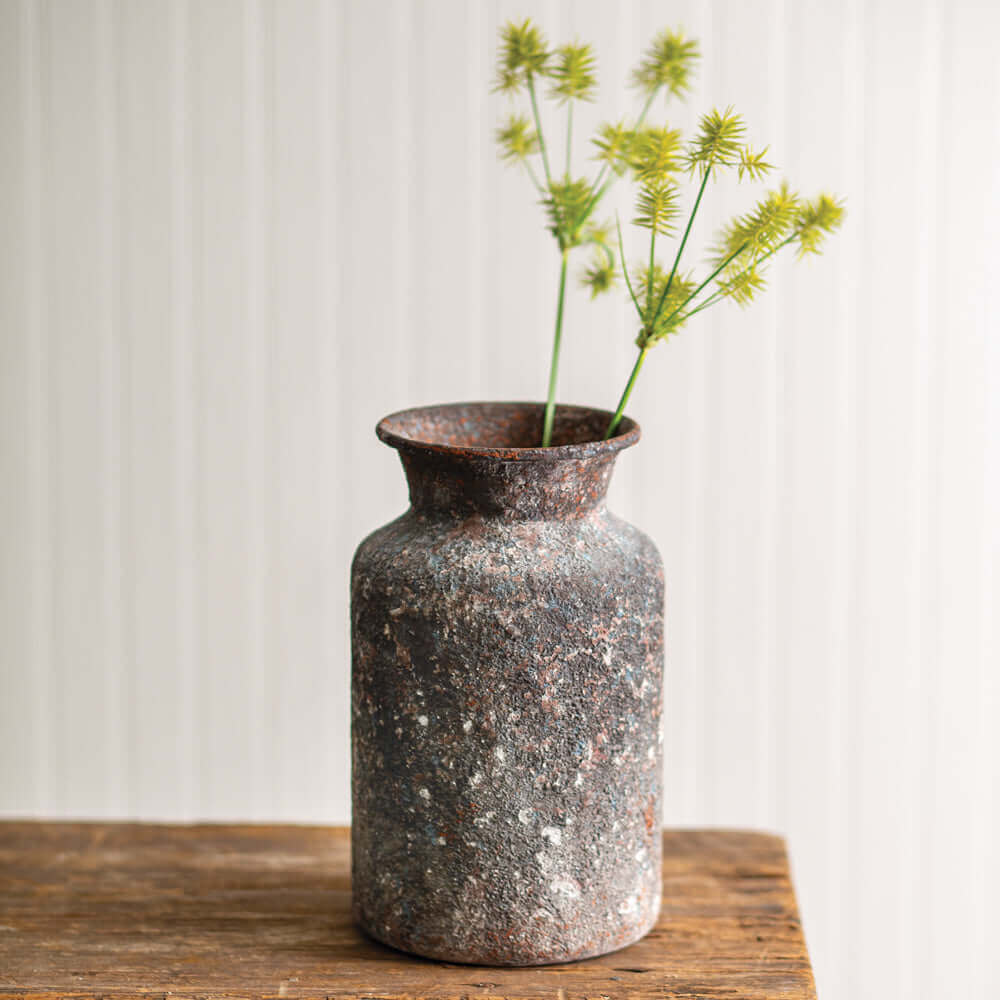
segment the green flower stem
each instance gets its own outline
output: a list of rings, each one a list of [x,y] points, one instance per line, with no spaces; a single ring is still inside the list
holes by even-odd
[[[619,249],[621,260],[624,279],[631,298],[638,314],[641,318],[643,313],[633,289],[625,260],[623,241],[620,223],[620,219],[616,216],[616,221]]]
[[[529,73],[527,76],[527,88],[529,93],[543,165],[548,188],[550,192],[552,187],[551,174],[549,167],[546,144],[545,144],[537,102],[533,79],[533,75]]]
[[[555,413],[555,397],[558,375],[566,281],[568,249],[565,245],[563,234],[559,233],[558,238],[561,254],[561,263],[557,309],[553,346],[550,364],[550,373],[543,428],[542,447],[550,447]],[[552,183],[546,146],[543,134],[532,74],[528,74],[527,83],[545,175],[547,187],[551,195]]]
[[[646,322],[651,315],[654,286],[655,262],[655,242],[656,230],[654,225],[651,231],[648,280],[645,311],[643,315],[643,321]]]
[[[690,232],[710,175],[710,164],[706,169],[682,239],[679,245],[670,274],[650,325],[654,324],[660,313],[665,302],[680,262],[681,256],[686,245]]]
[[[683,315],[682,319],[686,321],[689,317],[694,315],[715,304],[722,299],[726,297],[727,293],[725,290],[718,290],[701,303],[696,307]],[[787,238],[754,262],[753,266],[757,266],[765,261],[794,240],[794,235]]]
[[[650,347],[646,346],[639,349],[639,353],[614,415],[608,426],[603,439],[607,440],[612,437],[617,429],[641,368]]]
[[[545,196],[545,190],[540,183],[535,173],[535,172],[527,158],[524,158],[523,162],[530,179],[540,195],[544,198]]]
[[[558,299],[553,347],[550,368],[547,399],[543,426],[542,447],[549,447],[551,443],[555,412],[555,397],[558,375],[567,270],[568,248],[563,248],[561,252],[561,264]]]
[[[735,252],[730,255],[667,317],[664,323],[669,324],[672,319],[676,316],[723,270],[733,260],[746,249],[749,243],[744,243]]]

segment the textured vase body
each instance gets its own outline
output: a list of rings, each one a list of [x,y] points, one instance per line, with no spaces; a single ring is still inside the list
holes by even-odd
[[[478,964],[521,965],[567,961],[612,951],[639,939],[655,923],[660,905],[661,711],[663,640],[663,578],[660,557],[648,537],[606,510],[605,495],[617,452],[639,439],[638,426],[625,420],[617,437],[600,442],[608,413],[560,406],[553,449],[539,449],[542,407],[532,404],[458,404],[402,412],[380,422],[378,436],[399,450],[410,487],[411,509],[360,544],[352,568],[352,857],[355,918],[368,933],[389,945],[427,957]]]

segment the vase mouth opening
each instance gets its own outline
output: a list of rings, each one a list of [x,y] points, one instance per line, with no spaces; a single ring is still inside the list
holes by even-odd
[[[504,461],[540,461],[551,462],[610,456],[637,443],[641,434],[639,426],[632,418],[623,417],[613,437],[602,440],[613,415],[609,410],[557,403],[551,447],[540,447],[546,405],[532,402],[465,402],[411,408],[390,414],[377,423],[376,433],[380,440],[398,450],[411,453],[436,453],[468,458]]]

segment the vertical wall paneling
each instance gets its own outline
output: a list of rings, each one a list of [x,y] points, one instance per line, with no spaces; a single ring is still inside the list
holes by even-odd
[[[703,738],[710,813],[718,823],[731,823],[735,816],[756,816],[754,823],[774,815],[771,711],[779,711],[784,695],[773,683],[774,576],[777,457],[777,413],[785,388],[778,378],[776,311],[784,297],[781,288],[766,297],[752,313],[743,314],[729,302],[697,319],[712,318],[711,326],[694,320],[682,336],[703,339],[709,355],[705,398],[709,464],[705,479],[715,529],[704,534],[707,600],[716,612],[705,617],[706,699]],[[778,4],[731,9],[713,23],[711,42],[706,41],[706,77],[710,87],[709,105],[724,108],[732,104],[747,120],[749,141],[762,145],[771,141],[775,159],[783,157],[782,114],[783,22]],[[701,258],[720,221],[748,210],[761,192],[752,186],[720,182],[706,192],[705,216],[686,266],[702,268]],[[766,72],[749,73],[737,55],[749,30],[766,18]],[[733,745],[755,746],[753,754],[733,754]],[[784,331],[792,339],[799,331]]]
[[[193,199],[192,189],[191,28],[188,2],[179,0],[168,7],[169,23],[165,35],[168,48],[168,105],[170,178],[166,198],[169,208],[169,329],[170,353],[164,369],[170,380],[170,442],[165,460],[170,464],[170,490],[166,499],[176,531],[171,561],[174,571],[174,587],[169,601],[175,610],[174,624],[177,655],[173,668],[177,710],[173,733],[177,796],[166,806],[171,814],[186,818],[195,815],[200,789],[198,732],[204,713],[198,710],[198,687],[201,660],[197,637],[197,613],[200,584],[197,572],[197,498],[195,479],[197,465],[196,426],[198,419],[194,300]]]
[[[250,645],[249,502],[251,448],[247,432],[251,351],[247,350],[246,270],[248,242],[245,85],[246,35],[251,8],[235,0],[227,3],[192,4],[189,9],[192,30],[191,105],[193,120],[192,158],[196,177],[192,193],[196,224],[193,240],[197,367],[198,613],[201,687],[199,811],[211,815],[241,815],[253,801],[254,777],[246,766],[251,750],[247,668]]]
[[[36,539],[27,528],[32,518],[32,427],[30,416],[33,374],[30,343],[24,334],[31,317],[32,265],[38,271],[36,220],[37,161],[30,128],[37,119],[34,107],[33,54],[28,45],[30,12],[23,5],[7,4],[0,8],[0,119],[10,124],[0,134],[0,216],[8,222],[0,236],[0,460],[6,475],[0,494],[0,516],[4,525],[22,525],[22,530],[5,532],[0,563],[0,634],[6,638],[0,661],[0,730],[7,734],[7,746],[18,750],[0,755],[0,780],[12,809],[36,807],[37,766],[33,756],[37,722],[32,704],[37,672],[24,668],[33,662],[32,602],[35,597],[31,573]]]
[[[55,707],[53,573],[54,546],[52,525],[50,381],[48,362],[50,351],[49,314],[46,294],[52,282],[44,280],[47,270],[46,209],[43,194],[48,175],[43,147],[43,119],[49,111],[48,92],[44,72],[48,49],[42,34],[48,23],[45,10],[27,0],[21,4],[23,67],[22,77],[24,157],[26,298],[24,324],[27,364],[26,439],[29,457],[29,503],[28,526],[32,545],[26,575],[28,589],[31,638],[30,651],[33,735],[29,768],[34,774],[37,785],[32,807],[42,812],[64,808],[55,798],[53,736],[59,722]]]
[[[1000,295],[994,287],[984,289],[981,306],[985,331],[986,406],[985,535],[983,542],[983,569],[981,596],[984,636],[980,665],[983,693],[980,703],[979,729],[983,739],[981,754],[982,764],[979,844],[993,845],[1000,839],[1000,736],[995,721],[1000,713],[1000,672],[995,668],[1000,659],[1000,492],[1000,338],[988,332],[1000,329]],[[1000,856],[988,847],[982,876],[986,907],[983,920],[976,931],[973,946],[983,968],[983,995],[1000,995],[1000,956],[991,944],[1000,916]],[[993,171],[985,195],[985,218],[1000,218],[1000,173]],[[994,63],[992,87],[994,113],[1000,117],[1000,67]],[[994,133],[990,161],[995,163],[1000,154],[1000,129]]]
[[[343,236],[340,232],[344,202],[338,197],[347,169],[342,139],[346,131],[346,46],[344,42],[345,5],[318,4],[319,77],[318,115],[320,187],[319,196],[319,248],[323,274],[320,284],[319,319],[319,425],[317,432],[318,459],[322,469],[319,494],[320,516],[317,556],[323,569],[321,591],[322,611],[320,668],[324,673],[318,697],[325,697],[326,717],[318,762],[319,779],[317,813],[334,816],[350,816],[350,787],[344,779],[345,763],[349,758],[349,696],[346,681],[349,658],[349,630],[345,627],[348,567],[341,559],[341,527],[350,498],[341,471],[342,413],[339,388],[338,343],[347,333],[343,320],[344,272]]]
[[[169,375],[174,348],[171,319],[172,297],[170,256],[171,204],[161,193],[169,189],[171,175],[170,134],[162,125],[170,119],[168,8],[126,3],[115,7],[119,58],[117,172],[114,189],[119,208],[120,258],[117,311],[120,350],[118,432],[121,443],[121,490],[107,483],[106,506],[123,535],[120,586],[123,605],[122,628],[129,696],[129,805],[140,813],[155,809],[164,796],[175,798],[181,793],[177,765],[175,728],[182,710],[177,700],[175,676],[181,650],[177,646],[175,554],[178,539],[172,496],[175,471],[171,462],[173,382]]]
[[[842,88],[845,74],[859,86],[851,51],[856,35],[851,10],[820,3],[786,5],[777,19],[783,24],[780,93],[784,119],[776,133],[781,143],[772,147],[780,171],[806,196],[826,186],[847,196],[851,222],[822,260],[795,261],[790,254],[773,268],[775,317],[779,340],[777,375],[780,405],[777,432],[774,619],[775,681],[771,715],[776,791],[775,824],[789,832],[801,894],[810,914],[807,930],[825,989],[835,989],[847,962],[838,954],[841,887],[845,872],[841,839],[845,834],[846,799],[841,795],[845,748],[839,739],[844,709],[844,689],[858,661],[845,648],[841,627],[851,555],[847,524],[852,497],[853,448],[841,444],[850,438],[854,412],[850,381],[852,340],[856,324],[847,312],[856,274],[851,251],[861,234],[853,226],[861,208],[860,173],[845,159],[833,160],[826,143],[843,148],[845,130],[834,114],[817,115],[816,107],[843,108],[844,118],[857,128],[859,107]],[[821,790],[807,802],[800,789],[814,781]],[[803,38],[824,38],[824,45],[803,45]],[[842,317],[827,328],[817,316]],[[815,83],[809,88],[789,84],[806,77]]]
[[[864,178],[864,144],[858,140],[866,118],[864,0],[854,0],[838,9],[840,48],[832,102],[839,112],[831,117],[839,148],[836,165],[844,193],[849,199],[851,220],[830,252],[834,293],[834,355],[831,371],[834,387],[834,440],[831,454],[832,512],[828,528],[831,614],[828,632],[819,636],[829,648],[828,683],[819,690],[829,706],[828,720],[824,728],[826,766],[822,769],[824,793],[829,804],[829,839],[824,863],[814,871],[815,896],[824,902],[813,905],[812,914],[822,907],[823,937],[811,934],[812,922],[806,927],[816,951],[817,977],[834,996],[848,996],[860,986],[850,941],[853,925],[850,898],[853,882],[849,875],[852,855],[851,829],[855,820],[850,773],[854,735],[851,728],[855,672],[859,669],[858,604],[853,572],[857,559],[857,511],[858,367],[865,320],[862,304],[864,228],[854,220],[866,218],[867,202]]]
[[[935,625],[940,659],[933,680],[933,753],[928,783],[934,803],[928,817],[934,906],[931,931],[934,947],[929,964],[928,987],[931,996],[950,990],[981,996],[984,958],[974,950],[985,912],[987,890],[982,867],[987,848],[977,819],[981,805],[981,769],[989,765],[978,721],[984,675],[978,668],[986,634],[982,601],[964,592],[965,581],[981,581],[987,514],[983,508],[986,447],[986,376],[987,338],[995,338],[984,308],[992,294],[991,255],[996,253],[995,226],[983,215],[981,200],[991,188],[996,167],[985,158],[963,156],[963,147],[982,142],[980,117],[968,114],[970,95],[979,94],[982,121],[998,121],[995,65],[984,33],[995,19],[987,7],[969,4],[941,9],[942,39],[948,53],[961,45],[962,57],[942,60],[942,120],[948,123],[948,141],[943,144],[939,273],[943,322],[949,332],[937,355],[936,412],[940,446],[937,466],[938,492],[932,536],[941,581]],[[970,816],[962,850],[952,849],[955,816]],[[961,905],[966,926],[947,920],[945,914]],[[947,965],[958,962],[958,971],[946,986]],[[977,192],[974,200],[963,196],[962,189]]]
[[[324,338],[332,335],[315,321],[330,261],[320,255],[319,231],[314,225],[322,164],[317,134],[311,126],[318,114],[320,89],[317,5],[279,7],[274,27],[275,272],[275,385],[279,542],[276,575],[285,582],[277,604],[278,645],[275,658],[284,665],[282,682],[273,692],[281,714],[278,731],[286,754],[278,791],[282,815],[297,816],[318,800],[317,775],[309,763],[328,727],[328,703],[340,693],[330,681],[331,664],[323,660],[322,626],[326,613],[321,582],[326,573],[315,541],[320,519],[320,478],[338,473],[317,463],[316,446],[321,417],[319,372]],[[317,734],[314,742],[296,737],[303,731]]]
[[[406,506],[399,459],[373,438],[374,421],[399,406],[464,397],[541,398],[546,385],[559,259],[528,178],[498,161],[493,130],[504,113],[528,106],[491,92],[497,33],[507,19],[532,15],[552,41],[594,40],[601,82],[599,101],[574,113],[574,174],[593,170],[588,137],[599,122],[633,113],[637,98],[625,83],[643,45],[662,27],[683,25],[705,52],[687,101],[658,101],[651,120],[691,130],[705,109],[733,104],[803,194],[829,187],[848,198],[848,224],[820,260],[776,262],[771,290],[749,311],[721,305],[650,356],[629,409],[645,427],[643,445],[619,459],[611,506],[654,536],[666,560],[668,642],[665,712],[665,815],[669,823],[765,826],[787,833],[823,998],[991,996],[1000,991],[1000,965],[990,948],[1000,920],[997,626],[1000,555],[1000,301],[996,295],[1000,73],[991,47],[1000,30],[998,9],[972,0],[765,2],[622,2],[219,0],[210,3],[13,0],[0,4],[0,650],[0,814],[345,821],[349,818],[348,569],[357,541]],[[592,304],[578,287],[585,252],[572,260],[559,397],[612,407],[634,359],[635,320],[621,290]],[[754,198],[757,189],[727,181],[710,190],[683,265],[696,271],[715,227]],[[563,171],[565,114],[542,105],[556,172]],[[630,220],[632,194],[619,182],[601,214]],[[625,225],[630,260],[641,244]]]
[[[103,813],[109,806],[107,782],[119,765],[112,759],[108,726],[95,727],[94,720],[104,719],[105,665],[109,650],[105,630],[105,481],[109,471],[105,454],[104,411],[107,302],[105,222],[102,203],[103,96],[100,85],[101,32],[108,30],[107,18],[90,5],[44,7],[43,84],[47,101],[43,146],[47,174],[44,185],[46,245],[50,270],[46,290],[47,354],[44,373],[51,391],[48,399],[52,558],[49,568],[52,592],[52,685],[50,704],[55,725],[51,734],[54,806],[71,814]]]
[[[104,774],[104,810],[114,816],[129,808],[127,768],[131,715],[127,710],[127,664],[132,658],[124,656],[124,639],[130,614],[123,570],[123,535],[128,523],[122,508],[124,455],[122,446],[121,253],[121,206],[119,197],[120,41],[112,0],[101,0],[96,9],[97,44],[96,61],[98,156],[98,186],[96,203],[100,222],[97,254],[101,263],[100,300],[97,317],[100,334],[99,356],[101,369],[98,396],[101,405],[100,464],[97,471],[98,487],[103,497],[100,535],[103,545],[100,576],[102,645],[100,690],[102,695],[107,759]],[[171,753],[169,774],[174,773]]]
[[[284,588],[274,597],[275,561],[282,541],[284,522],[276,515],[277,495],[283,481],[276,445],[281,429],[277,408],[281,363],[277,333],[283,319],[276,301],[278,270],[288,264],[285,244],[278,241],[276,201],[279,188],[272,163],[280,148],[280,138],[272,136],[276,51],[282,7],[250,0],[243,5],[243,162],[245,177],[243,214],[246,228],[244,251],[245,278],[243,282],[245,321],[242,332],[247,363],[246,437],[253,456],[247,474],[248,579],[247,654],[245,673],[249,770],[258,777],[253,786],[252,816],[263,817],[283,808],[282,796],[293,792],[287,765],[290,746],[276,735],[281,731],[276,716],[282,716],[287,692],[300,680],[301,670],[294,659],[282,673],[282,684],[277,686],[271,664],[282,659],[276,636],[284,616]],[[295,403],[311,398],[293,386],[288,394]],[[316,257],[303,251],[299,267],[304,270]],[[297,25],[303,12],[293,5]],[[308,54],[302,53],[302,64],[307,65]]]

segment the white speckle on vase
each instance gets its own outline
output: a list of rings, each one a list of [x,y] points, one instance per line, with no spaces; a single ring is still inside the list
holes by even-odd
[[[437,845],[444,845],[446,844],[446,840],[443,836],[439,836],[436,840]]]
[[[541,836],[546,839],[547,839],[555,846],[561,846],[562,834],[560,829],[556,827],[544,827],[541,831]]]
[[[578,771],[576,777],[574,784],[576,788],[582,787],[583,783],[583,773]]]
[[[429,719],[427,715],[421,715],[417,717],[418,724],[424,727],[428,726]]]
[[[525,825],[530,824],[534,813],[533,809],[529,808],[523,808],[517,813],[519,822]]]
[[[481,783],[483,775],[479,772],[476,772],[470,777],[469,782],[470,786],[475,787]]]
[[[416,692],[415,692],[417,696],[423,696],[423,692],[422,689],[416,689]]]
[[[501,762],[501,763],[505,761],[506,757],[505,750],[501,747],[495,747],[494,754],[497,760]]]
[[[539,907],[532,913],[531,918],[534,919],[541,919],[552,920],[552,914],[548,911]]]
[[[553,881],[550,885],[550,891],[556,894],[562,895],[568,898],[575,899],[580,898],[580,890],[576,883],[569,879],[565,878],[560,878]]]
[[[603,661],[605,666],[610,666],[612,661],[611,651],[609,647],[603,655]]]
[[[470,732],[473,726],[473,721],[470,719],[466,719],[463,723],[462,729],[467,733]]]
[[[390,627],[389,627],[388,623],[385,623],[383,629],[383,634],[388,637],[391,633]]]
[[[634,854],[634,859],[638,862],[644,862],[647,853],[645,848],[641,848]]]
[[[637,897],[633,895],[627,898],[623,903],[618,906],[617,910],[620,915],[627,915],[636,912],[638,905]]]
[[[422,798],[426,800],[430,800],[431,796],[429,790],[425,787],[421,787],[419,790],[419,794]]]

